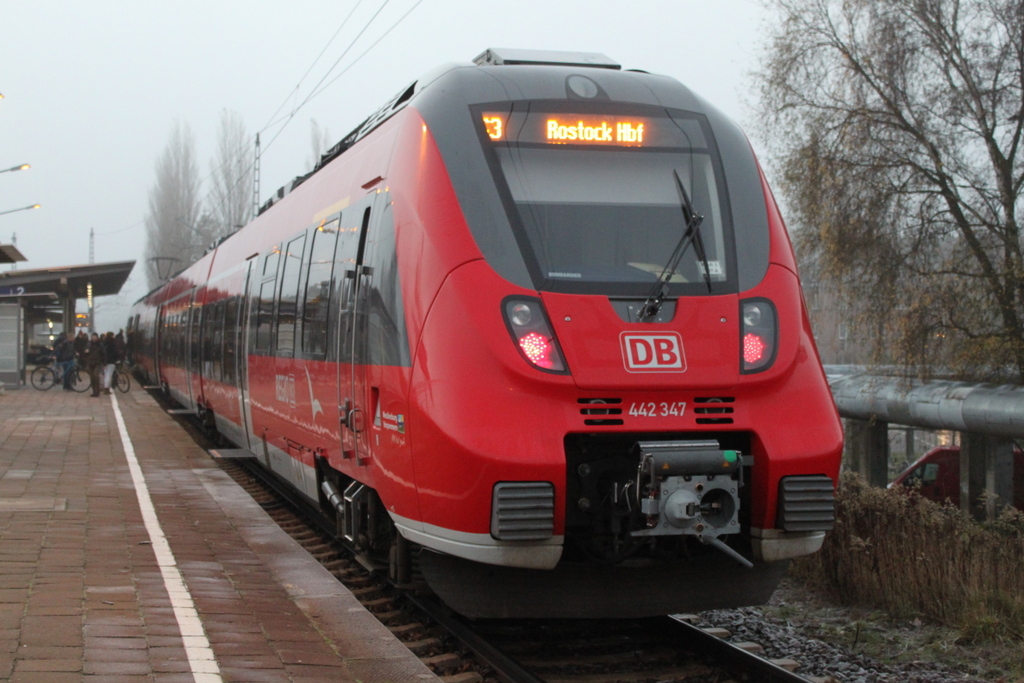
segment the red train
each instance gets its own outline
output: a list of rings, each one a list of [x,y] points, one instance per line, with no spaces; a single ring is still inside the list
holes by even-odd
[[[145,375],[337,521],[339,536],[404,582],[420,574],[457,612],[480,617],[638,616],[764,602],[791,558],[816,551],[833,520],[832,493],[841,455],[842,431],[812,338],[790,242],[762,172],[741,130],[673,78],[622,70],[601,55],[489,49],[471,64],[443,67],[409,86],[326,154],[313,172],[279,191],[257,218],[135,305],[129,325],[132,353]]]

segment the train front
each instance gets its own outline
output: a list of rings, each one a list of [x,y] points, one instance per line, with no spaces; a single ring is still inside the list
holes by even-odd
[[[411,103],[422,119],[421,177],[439,206],[450,195],[459,210],[420,203],[421,236],[399,222],[400,261],[413,243],[420,260],[410,272],[425,301],[413,359],[409,415],[420,519],[396,519],[404,535],[423,546],[419,564],[428,582],[455,610],[474,617],[585,617],[636,616],[762,603],[770,596],[791,558],[816,551],[833,520],[832,493],[841,455],[841,428],[811,335],[791,247],[778,211],[744,134],[720,113],[672,79],[611,68],[506,64],[452,69],[433,82]]]

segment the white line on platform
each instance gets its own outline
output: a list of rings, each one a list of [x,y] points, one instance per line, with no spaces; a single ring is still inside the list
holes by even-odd
[[[175,559],[160,525],[141,467],[137,459],[115,394],[111,392],[111,399],[124,450],[137,495],[142,515],[172,606],[182,637],[191,672],[196,683],[222,683],[219,667],[190,594],[178,568]]]

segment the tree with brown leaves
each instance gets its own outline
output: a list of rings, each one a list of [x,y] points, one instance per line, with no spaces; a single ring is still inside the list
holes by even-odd
[[[782,186],[802,251],[845,296],[857,304],[880,359],[922,369],[945,366],[964,378],[1024,377],[1024,257],[1017,211],[1022,205],[1024,166],[1020,150],[1024,128],[1024,0],[779,0],[771,5],[780,18],[769,45],[760,79],[764,127],[781,168]]]

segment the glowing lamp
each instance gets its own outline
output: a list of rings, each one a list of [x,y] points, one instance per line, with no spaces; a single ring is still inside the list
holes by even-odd
[[[743,353],[744,361],[748,364],[754,364],[760,361],[764,357],[764,353],[767,347],[763,340],[759,335],[752,333],[748,333],[744,336],[743,343]]]
[[[539,367],[547,369],[551,369],[553,364],[550,358],[550,354],[552,347],[548,340],[536,332],[532,332],[519,339],[520,348],[530,361]]]
[[[567,374],[568,370],[564,361],[553,331],[548,321],[540,300],[532,297],[514,297],[506,297],[502,304],[505,321],[512,339],[524,359],[537,369],[552,373]]]
[[[740,341],[741,373],[746,374],[761,372],[771,367],[774,362],[778,343],[778,333],[777,314],[771,301],[763,298],[741,300],[740,318],[741,322]]]

